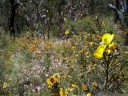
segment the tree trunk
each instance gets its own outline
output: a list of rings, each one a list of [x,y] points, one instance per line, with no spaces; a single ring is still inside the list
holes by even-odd
[[[128,14],[128,0],[126,0],[126,11]]]
[[[114,13],[114,21],[116,24],[119,19],[119,15],[116,13]],[[119,5],[119,0],[115,0],[115,7],[119,10],[120,9],[119,7],[120,3]]]
[[[9,26],[10,34],[14,36],[16,35],[15,30],[15,17],[16,13],[15,0],[10,0],[11,6],[11,11],[10,22]]]
[[[125,19],[126,26],[128,26],[128,0],[124,0],[125,6],[125,10],[126,14]]]
[[[91,15],[94,14],[94,0],[90,0],[90,13]]]

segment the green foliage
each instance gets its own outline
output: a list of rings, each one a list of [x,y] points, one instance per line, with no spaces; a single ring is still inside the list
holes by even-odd
[[[95,23],[94,18],[90,17],[91,16],[86,17],[82,19],[70,22],[71,21],[67,22],[66,23],[67,26],[71,26],[73,28],[78,32],[83,32],[81,31],[85,32],[94,33],[96,28],[96,27]]]
[[[113,22],[111,21],[113,21],[111,17],[105,17],[107,18],[102,18],[102,28],[103,32],[114,32],[115,31],[113,27]]]
[[[96,32],[100,33],[109,32],[114,32],[113,23],[111,22],[112,20],[113,19],[109,17],[99,16],[93,17],[95,16],[86,16],[86,17],[79,20],[73,21],[65,22],[65,25],[70,28],[70,27],[76,30],[76,32],[86,32],[91,34],[92,33],[98,33]]]

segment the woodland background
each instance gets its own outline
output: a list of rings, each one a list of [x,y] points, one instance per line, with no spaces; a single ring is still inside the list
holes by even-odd
[[[128,10],[128,0],[0,0],[0,65],[0,95],[3,96],[85,96],[89,96],[93,95],[98,96],[103,96],[103,94],[109,94],[107,95],[114,94],[118,96],[118,94],[127,94],[128,84],[128,59],[128,16],[127,17]],[[104,52],[106,58],[99,59],[95,58],[93,54],[97,48],[101,43],[103,34],[107,33],[114,34],[114,39],[111,41],[115,42],[116,47],[111,54]],[[112,3],[112,7],[110,6]]]

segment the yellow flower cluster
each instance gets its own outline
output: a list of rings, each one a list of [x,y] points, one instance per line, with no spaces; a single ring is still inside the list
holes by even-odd
[[[59,74],[54,74],[53,76],[49,77],[46,81],[46,82],[48,86],[48,88],[51,88],[55,85],[59,83],[60,78]]]
[[[27,48],[28,52],[32,53],[38,49],[38,44],[40,40],[36,38],[31,38],[28,45],[27,44]]]
[[[95,57],[98,59],[100,59],[104,57],[103,55],[105,51],[107,54],[113,53],[113,52],[116,48],[116,44],[112,42],[113,38],[114,38],[114,34],[106,33],[102,36],[102,41],[100,45],[96,50],[94,54],[94,58]]]
[[[46,42],[44,46],[46,50],[49,49],[53,48],[52,47],[52,42]]]
[[[31,53],[32,53],[38,49],[38,46],[35,44],[31,43],[31,45],[30,43],[27,50]]]
[[[36,38],[29,36],[24,36],[26,37],[16,38],[16,43],[18,44],[19,48],[23,49],[24,51],[24,49],[28,51],[29,53],[33,53],[34,52],[38,49],[39,49],[39,46],[41,39]]]
[[[4,82],[3,85],[3,89],[7,88],[8,87],[8,83]]]
[[[65,31],[65,35],[71,34],[70,33],[70,29],[68,29]]]

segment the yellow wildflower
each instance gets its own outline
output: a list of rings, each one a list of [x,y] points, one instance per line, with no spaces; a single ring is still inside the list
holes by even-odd
[[[87,96],[92,96],[91,93],[87,93]]]
[[[116,45],[116,44],[112,42],[109,46],[110,49],[115,50],[117,46]]]
[[[55,78],[51,77],[46,80],[46,81],[48,85],[49,86],[53,86],[56,82],[57,84],[56,80],[57,81]]]
[[[3,85],[3,89],[7,88],[8,87],[8,83],[4,82]]]
[[[59,77],[58,79],[57,75],[54,75],[52,76],[46,80],[46,84],[47,83],[49,88],[53,86],[59,82]]]
[[[108,54],[106,55],[112,54],[116,48],[116,44],[112,42],[110,45],[109,43],[109,45],[105,52]]]
[[[68,29],[65,31],[65,35],[71,34],[70,33],[70,29]]]
[[[75,88],[67,88],[67,91],[72,92],[74,89]]]
[[[60,79],[60,75],[58,73],[54,73],[56,74],[53,74],[53,77],[58,79],[59,80]]]
[[[83,84],[82,83],[82,87],[81,85],[83,91],[88,91],[89,89],[87,85]]]
[[[110,44],[112,41],[114,37],[114,34],[107,33],[103,35],[102,38],[102,43],[106,44]]]
[[[103,54],[106,48],[106,45],[100,45],[97,49],[94,54],[94,58],[95,57],[99,59],[103,58]]]
[[[70,85],[74,88],[75,88],[79,87],[75,84],[72,84]]]
[[[66,91],[62,88],[61,87],[59,92],[60,96],[67,96],[67,95]]]
[[[88,43],[91,45],[89,46],[92,46],[96,43],[93,42]]]

